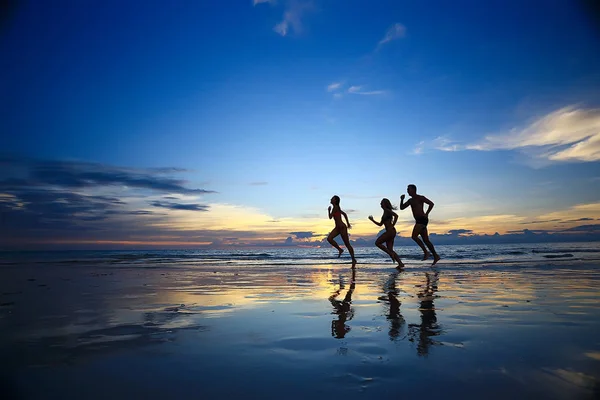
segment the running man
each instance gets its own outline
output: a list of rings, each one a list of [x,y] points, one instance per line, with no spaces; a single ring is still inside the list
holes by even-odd
[[[407,192],[411,197],[405,204],[404,200],[405,196],[403,193],[400,198],[400,209],[403,210],[410,205],[415,219],[415,225],[412,234],[412,238],[420,247],[423,250],[424,254],[423,260],[427,260],[430,256],[425,246],[430,250],[434,258],[432,265],[434,265],[440,260],[440,256],[437,254],[433,245],[429,239],[427,227],[429,221],[428,216],[433,208],[434,204],[431,200],[422,195],[417,194],[417,188],[413,183],[407,186]],[[428,205],[427,209],[424,213],[424,204]],[[422,240],[418,237],[421,236]]]

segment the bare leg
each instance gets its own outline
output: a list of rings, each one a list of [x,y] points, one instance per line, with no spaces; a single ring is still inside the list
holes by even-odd
[[[389,250],[384,244],[386,242],[390,239],[391,233],[389,232],[385,232],[377,239],[375,244],[378,247],[391,257],[393,259],[398,262],[397,257],[394,252]],[[399,265],[402,264],[400,260]],[[393,256],[395,255],[396,257]]]
[[[344,242],[344,243],[350,254],[352,259],[353,264],[355,264],[356,263],[356,259],[354,254],[354,250],[351,244],[350,243],[349,236],[347,230],[342,230],[340,233]]]
[[[421,260],[426,260],[429,258],[429,254],[422,241],[418,237],[421,233],[423,229],[427,228],[420,224],[415,224],[412,234],[412,238],[419,246],[422,250],[424,254],[423,259]]]
[[[422,236],[424,242],[427,247],[431,252],[434,258],[432,265],[434,265],[439,261],[441,257],[437,254],[433,245],[429,239],[428,234],[427,228],[425,227],[421,232],[421,238]]]
[[[387,249],[392,253],[392,259],[396,262],[398,263],[397,269],[398,267],[399,269],[404,267],[404,265],[401,260],[397,253],[393,250],[394,243],[395,237],[395,233],[391,238],[387,240],[386,245],[387,245]]]
[[[328,234],[327,240],[331,245],[337,249],[339,253],[338,256],[339,258],[343,252],[343,248],[342,250],[341,248],[334,239],[339,233],[338,228],[334,228],[329,235]]]

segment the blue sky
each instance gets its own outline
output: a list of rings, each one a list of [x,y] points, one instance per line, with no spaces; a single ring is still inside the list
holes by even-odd
[[[160,243],[277,243],[297,231],[312,232],[311,240],[320,240],[332,226],[325,216],[329,198],[338,193],[355,224],[353,238],[372,238],[378,231],[365,217],[380,214],[379,199],[389,197],[395,204],[410,182],[436,203],[430,230],[442,234],[454,229],[467,229],[479,234],[529,229],[556,231],[600,219],[600,54],[600,28],[582,3],[570,1],[468,1],[427,3],[408,1],[230,1],[175,3],[98,1],[24,2],[15,7],[0,29],[0,81],[0,143],[6,167],[0,176],[0,203],[11,216],[3,221],[4,232],[19,226],[19,242],[96,240]],[[90,202],[97,205],[110,197],[110,213],[91,216],[93,207],[74,214],[71,202]],[[42,199],[58,206],[50,221],[34,203]],[[53,229],[67,218],[86,234]],[[408,235],[412,219],[406,210],[399,224],[401,236]],[[56,195],[65,192],[83,196],[76,199]],[[25,201],[32,191],[46,195]],[[177,182],[176,187],[163,185],[166,178]]]

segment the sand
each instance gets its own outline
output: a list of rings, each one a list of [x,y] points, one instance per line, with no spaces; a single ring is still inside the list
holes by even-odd
[[[0,285],[0,316],[1,398],[45,399],[198,398],[338,398],[349,399],[381,396],[476,399],[536,398],[557,399],[592,398],[600,395],[600,272],[599,263],[562,261],[536,265],[494,264],[430,268],[423,265],[398,273],[389,264],[358,267],[354,274],[347,264],[308,266],[254,266],[230,268],[222,265],[193,268],[166,266],[159,268],[81,266],[2,266]]]

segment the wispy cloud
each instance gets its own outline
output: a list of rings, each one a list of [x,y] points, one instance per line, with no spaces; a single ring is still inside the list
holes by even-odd
[[[264,3],[276,4],[276,0],[253,0],[253,5],[255,6],[259,4]]]
[[[419,155],[423,153],[424,152],[424,148],[426,145],[425,141],[420,141],[415,147],[411,153],[411,154],[415,155]]]
[[[327,92],[332,93],[333,98],[336,99],[341,99],[344,95],[343,88],[345,83],[337,81],[339,82],[334,82],[330,84],[326,87]]]
[[[432,148],[443,151],[463,151],[467,150],[482,151],[505,150],[517,150],[527,156],[531,160],[536,162],[531,165],[543,166],[551,163],[562,162],[591,162],[600,160],[600,109],[581,109],[571,106],[556,110],[534,121],[527,126],[520,128],[513,128],[507,133],[487,136],[478,142],[463,144],[453,141],[446,137],[439,137],[427,144],[421,143],[415,148],[415,153],[422,152],[425,147]]]
[[[341,88],[343,84],[340,82],[333,82],[327,86],[327,91],[329,92],[333,92]]]
[[[172,210],[197,211],[208,211],[209,207],[207,205],[197,204],[188,204],[169,202],[162,202],[157,201],[149,203],[155,207],[164,208]]]
[[[383,90],[365,90],[363,86],[350,86],[347,91],[349,94],[366,95],[382,95],[387,93],[387,91]]]
[[[308,2],[304,2],[297,0],[290,0],[288,3],[282,19],[273,29],[274,31],[282,36],[287,36],[292,31],[296,34],[300,34],[304,29],[302,21],[304,14],[312,9],[312,3]]]
[[[378,49],[385,44],[390,42],[404,37],[406,32],[405,26],[399,23],[395,23],[387,30],[383,38],[378,42]]]
[[[488,136],[478,143],[467,145],[465,149],[485,151],[509,149],[533,149],[535,156],[552,161],[600,161],[600,109],[578,109],[572,106],[559,109],[535,121],[524,129],[513,129],[506,134]]]
[[[461,145],[444,136],[440,136],[433,140],[433,147],[438,150],[450,152],[454,151],[458,151],[466,149]]]
[[[253,186],[263,186],[268,185],[268,182],[264,181],[258,181],[254,182],[251,182],[250,185]]]

